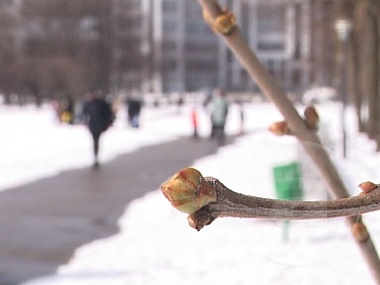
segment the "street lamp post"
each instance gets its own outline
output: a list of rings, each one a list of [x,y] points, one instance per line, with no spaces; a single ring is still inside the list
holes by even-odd
[[[347,66],[349,46],[349,42],[352,29],[352,22],[348,19],[337,19],[334,26],[337,33],[338,38],[340,42],[341,46],[338,53],[337,58],[340,70],[340,79],[339,83],[341,100],[342,106],[341,116],[342,136],[342,146],[343,158],[346,158],[347,152],[347,137],[345,123],[345,114],[347,103],[347,88],[346,84],[347,80]]]

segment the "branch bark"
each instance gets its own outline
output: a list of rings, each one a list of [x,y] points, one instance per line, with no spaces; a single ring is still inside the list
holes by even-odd
[[[216,192],[216,201],[211,202],[189,216],[189,222],[192,227],[199,230],[219,217],[255,218],[279,220],[290,220],[321,219],[348,216],[355,216],[372,211],[380,210],[380,189],[376,188],[372,191],[368,193],[362,193],[357,196],[334,200],[324,201],[289,201],[250,196],[235,192],[223,185],[219,180],[212,177],[205,177],[205,183],[209,183]],[[360,219],[355,222],[360,222]]]
[[[322,145],[316,133],[308,129],[304,122],[291,103],[283,90],[261,64],[244,39],[238,27],[237,28],[230,33],[223,36],[225,42],[260,88],[274,103],[287,121],[293,133],[302,145],[305,150],[314,162],[321,173],[332,195],[337,198],[344,198],[350,196],[341,178],[327,153],[323,147],[314,147]],[[378,284],[380,284],[380,260],[371,238],[368,233],[368,237],[364,241],[355,235],[353,235],[359,247],[364,255],[374,277]],[[223,13],[223,11],[217,0],[198,0],[203,9],[203,13],[208,15],[209,18],[207,22],[212,22]],[[360,216],[351,216],[346,219],[352,229],[357,220],[362,220]]]

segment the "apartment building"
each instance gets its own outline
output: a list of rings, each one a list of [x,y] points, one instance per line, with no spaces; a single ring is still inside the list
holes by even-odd
[[[259,89],[254,81],[249,77],[240,64],[223,43],[223,39],[213,33],[203,20],[201,8],[197,1],[181,0],[109,0],[112,6],[111,11],[112,46],[110,84],[111,90],[132,89],[159,93],[193,91],[205,88],[221,87],[230,90],[253,91]],[[311,40],[311,0],[222,0],[220,2],[230,8],[236,16],[242,31],[249,44],[257,53],[260,60],[273,76],[288,90],[301,90],[310,84],[312,79],[311,60]],[[0,0],[0,5],[11,7],[16,11],[22,0]],[[21,39],[22,35],[15,37]]]
[[[113,16],[112,14],[114,34],[113,69],[112,78],[115,89],[140,89],[144,92],[155,92],[159,93],[174,92],[181,92],[198,89],[204,87],[218,85],[218,50],[219,44],[218,40],[203,20],[199,4],[195,1],[173,0],[144,0],[140,1],[126,0],[113,0]],[[131,50],[130,45],[136,46],[135,54],[124,54],[124,50]],[[133,64],[132,60],[139,60],[141,64],[137,69],[138,64]],[[128,45],[130,48],[122,48]],[[123,65],[123,61],[127,63]]]
[[[21,47],[21,36],[18,24],[20,21],[19,8],[22,0],[0,0],[0,46],[2,53],[0,56],[0,60],[2,56],[3,57],[10,56],[14,54],[19,52]]]
[[[232,90],[254,90],[258,87],[248,76],[240,64],[225,46],[220,37],[216,36],[204,22],[200,6],[197,1],[176,0],[158,0],[149,2],[152,6],[151,12],[152,22],[153,53],[160,75],[153,78],[151,87],[158,92],[177,92],[188,91],[217,86]],[[230,8],[238,18],[239,24],[249,44],[257,53],[259,58],[265,66],[285,88],[290,90],[299,89],[309,84],[310,80],[309,72],[310,60],[310,6],[308,0],[301,1],[293,0],[226,0],[221,2]]]

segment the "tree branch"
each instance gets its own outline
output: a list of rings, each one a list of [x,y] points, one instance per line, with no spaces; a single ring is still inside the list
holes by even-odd
[[[226,217],[249,218],[254,218],[280,220],[320,219],[359,215],[363,213],[380,210],[380,191],[378,188],[374,191],[356,196],[336,200],[322,201],[291,201],[265,198],[246,195],[235,192],[229,189],[218,180],[211,177],[206,177],[205,182],[210,184],[216,192],[216,201],[208,204],[189,216],[189,222],[192,227],[198,230],[209,224],[217,218]]]
[[[222,217],[255,218],[281,220],[320,219],[347,216],[355,216],[372,211],[380,210],[380,194],[379,185],[369,182],[361,183],[359,186],[363,191],[360,195],[336,200],[322,201],[293,201],[273,199],[246,195],[232,191],[215,178],[211,177],[204,178],[200,172],[193,168],[185,168],[175,174],[161,186],[161,190],[164,195],[177,210],[190,214],[188,219],[191,227],[199,230],[208,225],[217,218]]]

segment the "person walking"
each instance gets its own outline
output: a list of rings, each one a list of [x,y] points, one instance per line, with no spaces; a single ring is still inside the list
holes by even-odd
[[[129,98],[126,100],[127,110],[128,119],[129,125],[133,128],[139,128],[140,126],[140,115],[142,107],[142,100],[134,95],[133,96]]]
[[[211,138],[217,138],[221,142],[223,142],[225,138],[225,126],[228,113],[228,107],[229,109],[228,103],[226,99],[226,94],[223,89],[217,89],[211,102]]]
[[[93,149],[94,161],[93,165],[95,169],[99,167],[98,152],[99,154],[99,143],[101,135],[111,126],[115,118],[115,117],[110,104],[103,98],[99,97],[99,95],[95,92],[92,91],[87,94],[85,103],[83,107],[83,114],[85,122],[87,125],[92,137],[93,143]]]
[[[243,100],[237,100],[237,104],[239,108],[240,125],[239,135],[243,135],[244,133],[244,126],[245,118],[244,105]]]

